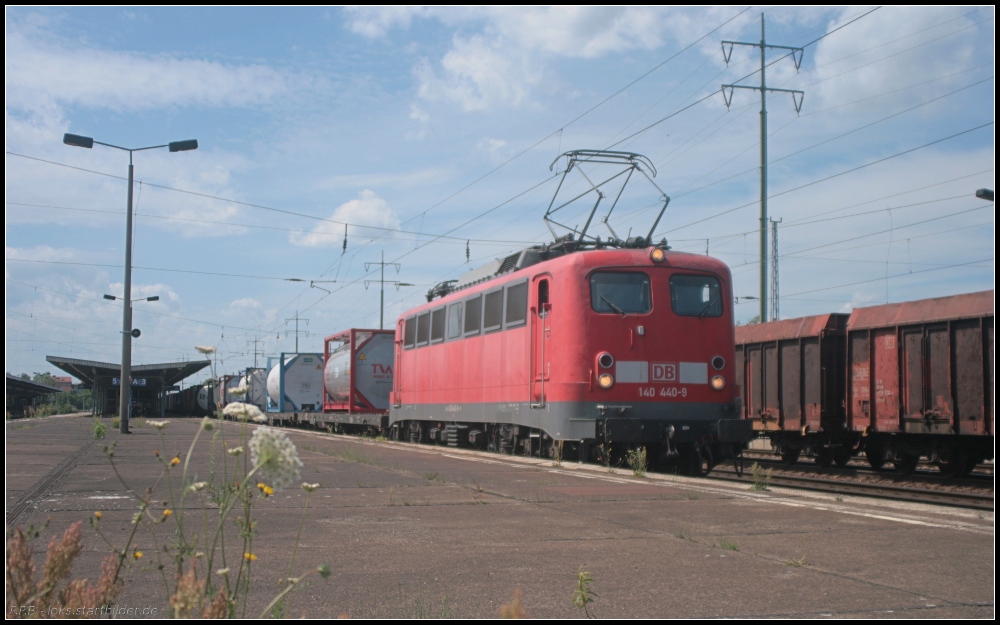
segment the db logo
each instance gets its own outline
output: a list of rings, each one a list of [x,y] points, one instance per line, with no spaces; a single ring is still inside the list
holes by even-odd
[[[670,382],[677,382],[677,363],[651,363],[651,381]]]

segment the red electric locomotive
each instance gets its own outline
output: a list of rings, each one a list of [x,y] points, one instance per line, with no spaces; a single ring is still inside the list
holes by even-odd
[[[740,453],[752,436],[752,424],[740,419],[740,392],[735,383],[734,330],[730,271],[724,263],[711,257],[669,251],[665,243],[651,245],[647,238],[585,240],[583,232],[558,239],[553,244],[526,249],[432,290],[427,303],[398,318],[395,339],[395,372],[388,425],[396,439],[493,449],[503,452],[606,460],[632,447],[645,446],[650,458],[674,457],[697,473],[706,473],[716,459]],[[574,157],[614,154],[574,152]]]

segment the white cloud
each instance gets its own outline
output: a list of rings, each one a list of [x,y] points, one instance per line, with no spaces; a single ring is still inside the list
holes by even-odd
[[[261,308],[262,304],[254,298],[250,297],[236,299],[230,303],[230,307],[234,309],[246,309],[257,310]]]
[[[317,182],[314,186],[319,189],[328,189],[389,186],[400,187],[419,187],[446,182],[449,178],[448,171],[443,168],[425,168],[417,170],[400,172],[387,172],[339,175],[330,177]]]
[[[452,48],[443,58],[437,68],[426,61],[417,66],[416,73],[420,83],[417,95],[431,101],[447,100],[459,103],[465,111],[481,111],[507,107],[516,108],[528,102],[532,88],[539,83],[541,76],[536,62],[521,50],[504,46],[502,41],[477,35],[470,38],[454,37]]]
[[[383,199],[368,188],[359,193],[359,198],[345,202],[335,209],[330,219],[339,222],[344,222],[357,226],[374,226],[382,228],[397,228],[400,224],[399,218]],[[309,247],[318,247],[337,246],[343,243],[344,229],[336,224],[322,223],[308,233],[293,232],[289,236],[289,241],[294,245]],[[348,231],[349,236],[354,232],[372,233],[369,229],[351,227]]]
[[[489,155],[492,161],[497,162],[504,160],[508,154],[506,148],[508,141],[494,138],[485,138],[479,142],[477,146],[480,150]]]
[[[583,7],[558,6],[554,7],[498,7],[491,9],[492,25],[504,35],[526,48],[569,57],[593,58],[613,53],[636,49],[652,49],[662,45],[671,20],[683,19],[683,14],[673,9],[646,7]]]
[[[420,97],[428,101],[455,101],[466,111],[480,111],[523,106],[530,101],[532,91],[542,83],[547,61],[553,58],[592,58],[635,50],[650,50],[662,46],[668,36],[689,34],[692,23],[703,10],[694,14],[670,8],[631,7],[476,7],[463,9],[441,8],[356,8],[347,10],[347,28],[368,38],[382,38],[393,28],[407,29],[415,18],[434,19],[451,26],[482,26],[479,32],[454,35],[450,50],[437,61],[423,59],[416,67]]]
[[[124,111],[193,105],[219,107],[260,105],[292,91],[304,80],[264,65],[234,65],[205,60],[104,50],[92,47],[73,45],[27,34],[15,27],[6,30],[5,69],[6,107],[25,115],[41,107],[74,105]]]
[[[413,17],[419,15],[427,15],[430,10],[419,7],[393,6],[385,6],[383,7],[346,7],[345,11],[348,17],[347,26],[353,32],[372,39],[384,37],[390,29],[396,28],[408,29]]]
[[[808,83],[819,83],[809,88],[808,97],[819,106],[843,103],[846,94],[860,94],[881,93],[919,82],[918,77],[935,77],[953,73],[955,69],[971,66],[978,51],[976,33],[984,27],[973,27],[945,39],[950,45],[918,45],[967,28],[984,17],[962,16],[970,12],[968,7],[942,7],[920,8],[884,7],[849,26],[849,37],[837,34],[819,41],[814,52],[816,69],[808,77]],[[954,85],[968,81],[970,76],[966,75],[938,82],[927,88],[939,93],[950,90]],[[859,53],[859,42],[887,40],[897,41]],[[828,28],[843,22],[847,15],[855,13],[856,9],[847,8]],[[902,91],[897,97],[900,102],[911,102],[912,94]]]

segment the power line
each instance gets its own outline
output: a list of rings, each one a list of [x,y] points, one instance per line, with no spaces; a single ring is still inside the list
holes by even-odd
[[[769,199],[777,197],[857,171],[913,152],[995,124],[995,122],[989,122],[916,147],[896,153],[838,173],[768,196]],[[715,214],[653,236],[656,238],[669,233],[678,231],[733,212],[737,210],[751,206],[757,202],[750,202]]]
[[[834,286],[813,289],[790,294],[788,297],[830,290],[874,282],[880,282],[884,280],[904,277],[948,269],[967,266],[984,262],[994,262],[995,258],[987,258],[978,260],[955,264],[929,269],[916,271],[890,276],[883,276],[871,279],[842,284]]]
[[[315,231],[269,226],[178,217],[136,212],[135,215],[150,218],[166,220],[244,228],[259,229],[306,234],[315,233]],[[121,215],[125,211],[114,211],[27,203],[6,201],[5,205],[39,208],[43,208],[73,211]],[[529,244],[525,241],[482,239],[470,239],[466,237],[459,237],[441,236],[443,238],[462,243],[469,241],[482,244]],[[402,234],[409,234],[428,237],[435,236],[429,233],[423,233],[401,230],[393,230]],[[358,228],[368,228],[386,230],[385,228],[352,224],[341,224]],[[329,232],[321,232],[316,234],[335,236],[339,236],[339,233]],[[324,218],[315,218],[320,221]]]
[[[133,266],[134,269],[149,271],[154,271],[218,276],[279,281],[288,281],[290,278],[279,277],[215,272],[151,267]],[[121,268],[122,265],[94,263],[75,262],[65,261],[51,261],[28,259],[20,259],[5,257],[5,260],[9,262],[18,262],[63,265],[84,266],[116,268]]]
[[[229,324],[223,324],[169,314],[155,312],[143,307],[136,307],[137,309],[142,310],[144,314],[148,314],[158,316],[197,323],[217,327],[229,327],[234,329],[252,332],[256,330],[250,328],[246,328]],[[92,301],[103,302],[103,299],[93,298],[82,295],[60,291],[5,278],[5,282],[22,285],[40,290]]]

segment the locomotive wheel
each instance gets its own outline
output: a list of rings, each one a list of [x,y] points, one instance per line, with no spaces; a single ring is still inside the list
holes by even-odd
[[[742,448],[734,451],[733,459],[734,463],[734,468],[736,473],[739,478],[743,476],[745,467],[743,451]]]
[[[418,443],[422,442],[423,436],[422,427],[419,422],[409,422],[409,441],[412,443]]]
[[[697,446],[693,448],[690,454],[690,474],[697,477],[704,477],[708,475],[713,466],[713,458],[710,446]]]
[[[781,453],[782,461],[786,464],[790,466],[796,464],[799,458],[800,453],[800,449],[784,449]]]
[[[843,468],[848,465],[852,456],[852,448],[845,445],[837,449],[833,454],[834,461],[838,467]]]
[[[919,455],[900,452],[896,457],[893,462],[895,468],[900,474],[908,475],[912,473],[916,468],[919,461]]]

